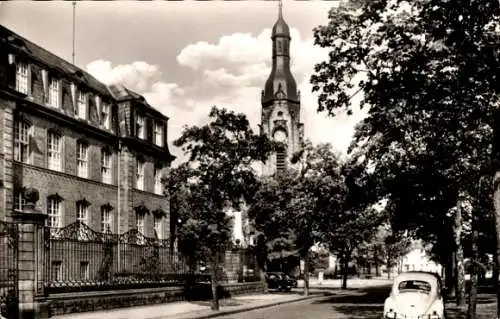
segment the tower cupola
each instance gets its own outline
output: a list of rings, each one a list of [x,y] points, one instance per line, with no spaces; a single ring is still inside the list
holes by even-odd
[[[299,102],[299,97],[296,82],[290,70],[290,43],[291,39],[289,27],[283,17],[281,0],[279,6],[278,20],[277,20],[272,29],[272,68],[271,73],[266,82],[262,95],[262,103],[264,106],[272,103],[273,100],[280,99],[290,100],[295,102]]]

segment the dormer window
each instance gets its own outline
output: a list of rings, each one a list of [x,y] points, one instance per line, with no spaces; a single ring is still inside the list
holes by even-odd
[[[51,78],[48,90],[49,90],[48,95],[48,105],[57,108],[61,107],[60,106],[60,98],[59,100],[60,92],[60,83],[59,79]]]
[[[86,93],[85,93],[80,90],[79,89],[77,97],[77,101],[78,117],[81,119],[87,119],[87,97]]]
[[[136,123],[136,136],[139,138],[144,139],[146,138],[145,121],[145,117],[139,114],[137,114]]]
[[[102,123],[104,129],[111,129],[111,109],[110,104],[106,103],[103,102],[102,105],[101,109]]]
[[[158,146],[163,146],[163,126],[162,124],[157,122],[156,124],[155,122],[154,133],[154,143]]]
[[[23,62],[19,62],[16,66],[16,90],[22,93],[27,95],[30,93],[29,90],[29,66],[28,64]]]

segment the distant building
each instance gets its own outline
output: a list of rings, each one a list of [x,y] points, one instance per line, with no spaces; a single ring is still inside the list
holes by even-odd
[[[40,192],[39,208],[48,214],[47,225],[54,228],[61,228],[78,220],[88,225],[95,231],[121,233],[136,228],[146,236],[168,238],[170,225],[169,198],[164,189],[163,180],[170,165],[175,157],[169,152],[167,134],[168,118],[149,105],[143,97],[122,86],[106,86],[84,71],[0,25],[1,52],[0,57],[0,145],[0,173],[2,177],[0,203],[0,220],[9,220],[13,210],[21,210],[24,203],[23,188],[34,187]]]

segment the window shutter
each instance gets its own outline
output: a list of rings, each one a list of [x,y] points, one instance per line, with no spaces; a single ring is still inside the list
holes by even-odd
[[[166,148],[167,148],[167,141],[168,143],[167,134],[167,123],[169,122],[165,121],[163,123],[162,121],[163,137],[163,147]]]
[[[32,65],[28,63],[27,62],[28,76],[28,89],[27,87],[28,94],[26,95],[31,96],[32,94]]]
[[[153,123],[154,123],[153,119],[150,117],[146,117],[145,125],[146,135],[147,140],[153,143],[154,143],[153,138],[153,133],[154,127]]]
[[[95,95],[95,105],[97,118],[96,119],[98,124],[101,125],[102,125],[101,118],[101,99],[99,95]]]
[[[75,116],[77,113],[77,109],[76,90],[77,90],[76,85],[75,83],[71,83],[71,95],[73,107],[74,113]]]
[[[63,80],[61,79],[57,81],[58,93],[58,97],[59,103],[58,108],[62,108],[64,102],[63,99]]]
[[[44,98],[44,103],[48,103],[48,97],[49,93],[48,90],[49,82],[48,75],[48,71],[43,69],[41,72],[42,73],[42,77]]]

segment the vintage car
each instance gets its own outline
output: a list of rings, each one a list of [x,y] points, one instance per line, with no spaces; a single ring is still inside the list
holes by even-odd
[[[268,285],[268,289],[270,290],[287,291],[291,291],[292,288],[296,288],[297,286],[297,280],[296,280],[287,274],[286,274],[282,272],[270,272],[266,273],[266,281]]]
[[[440,319],[444,318],[444,304],[441,292],[441,281],[438,274],[427,272],[419,272],[413,271],[403,273],[395,278],[392,286],[392,290],[389,297],[385,300],[384,307],[384,318],[397,319],[401,318],[410,319]]]

